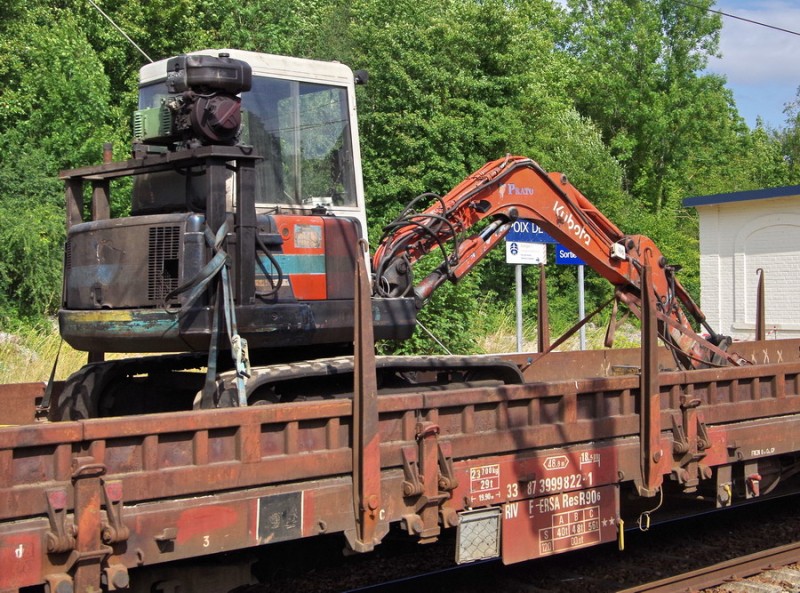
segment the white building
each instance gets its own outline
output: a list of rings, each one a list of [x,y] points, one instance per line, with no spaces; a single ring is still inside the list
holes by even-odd
[[[749,191],[688,198],[683,201],[684,206],[696,208],[699,214],[700,232],[700,258],[701,306],[711,326],[721,333],[740,339],[753,338],[755,329],[758,270],[765,272],[765,316],[767,339],[800,337],[800,185]]]

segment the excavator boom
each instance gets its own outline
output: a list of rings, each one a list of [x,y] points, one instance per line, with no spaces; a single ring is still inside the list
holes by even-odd
[[[420,308],[445,280],[457,282],[500,242],[518,218],[531,219],[617,288],[617,297],[637,313],[641,301],[641,277],[644,266],[651,266],[653,288],[659,307],[661,336],[676,354],[676,360],[686,369],[739,361],[723,352],[728,342],[708,327],[702,311],[674,276],[679,267],[668,265],[667,260],[651,239],[640,235],[626,235],[560,173],[548,173],[532,160],[521,156],[508,156],[485,165],[429,207],[418,212],[415,208],[420,198],[429,201],[431,194],[425,194],[413,202],[388,226],[373,259],[376,293],[382,296],[397,297],[413,294]],[[415,286],[412,273],[414,264],[422,257],[438,248],[444,252],[444,262]],[[685,315],[684,310],[709,331],[711,338],[706,340],[695,333]],[[490,223],[472,236],[462,237],[484,219]],[[452,252],[447,254],[445,244],[454,242]]]

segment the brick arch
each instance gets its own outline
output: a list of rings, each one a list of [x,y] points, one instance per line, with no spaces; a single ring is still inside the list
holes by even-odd
[[[734,323],[737,327],[750,326],[755,323],[756,292],[758,279],[757,269],[764,269],[766,276],[766,321],[768,329],[771,324],[779,325],[785,329],[800,329],[800,214],[788,213],[776,213],[754,218],[739,228],[734,241]]]

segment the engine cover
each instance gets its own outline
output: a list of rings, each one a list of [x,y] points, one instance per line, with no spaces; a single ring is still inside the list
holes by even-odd
[[[128,352],[202,351],[208,349],[212,328],[214,296],[218,279],[210,282],[200,298],[189,302],[190,289],[180,290],[197,282],[214,253],[205,240],[205,215],[198,213],[172,213],[87,222],[72,226],[67,241],[63,306],[59,316],[63,338],[76,349]],[[224,246],[229,259],[239,332],[255,349],[352,342],[354,277],[360,229],[357,220],[344,217],[260,214],[257,218],[257,248],[239,263],[235,232],[230,233]],[[376,338],[404,339],[413,331],[416,314],[411,299],[382,299],[374,304]],[[253,286],[243,295],[237,293],[236,270],[252,270]]]

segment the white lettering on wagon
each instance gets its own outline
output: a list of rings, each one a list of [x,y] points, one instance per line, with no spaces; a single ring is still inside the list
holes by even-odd
[[[528,496],[534,496],[564,491],[565,490],[575,490],[593,486],[595,479],[593,472],[589,472],[584,474],[580,473],[545,477],[527,482],[527,492]]]
[[[555,470],[567,468],[570,462],[569,459],[566,455],[557,455],[555,456],[551,456],[546,458],[543,464],[543,467],[548,470]]]
[[[601,454],[598,452],[591,452],[585,451],[581,452],[579,462],[580,466],[586,465],[595,464],[599,467],[600,466]]]
[[[518,501],[513,503],[507,503],[505,506],[505,520],[515,519],[519,514],[519,505]]]
[[[759,457],[773,455],[777,449],[774,447],[768,447],[770,448],[754,449],[751,450],[751,457]]]
[[[619,487],[615,485],[605,485],[578,491],[564,492],[507,504],[504,508],[502,536],[503,561],[508,564],[614,540],[617,535],[617,518],[619,514]]]
[[[532,518],[536,513],[543,514],[551,514],[549,525],[539,530],[539,554],[550,554],[559,549],[579,547],[589,544],[598,543],[601,539],[601,523],[600,519],[601,511],[601,493],[597,490],[587,490],[573,493],[564,493],[560,495],[529,501],[529,514]]]
[[[563,493],[559,495],[528,500],[528,508],[529,516],[532,517],[537,513],[547,513],[555,511],[566,510],[575,507],[597,504],[601,501],[601,495],[599,490],[583,490],[583,491],[568,493]]]
[[[470,468],[470,489],[471,499],[473,503],[489,503],[500,499],[501,494],[500,489],[500,464],[488,465]]]

